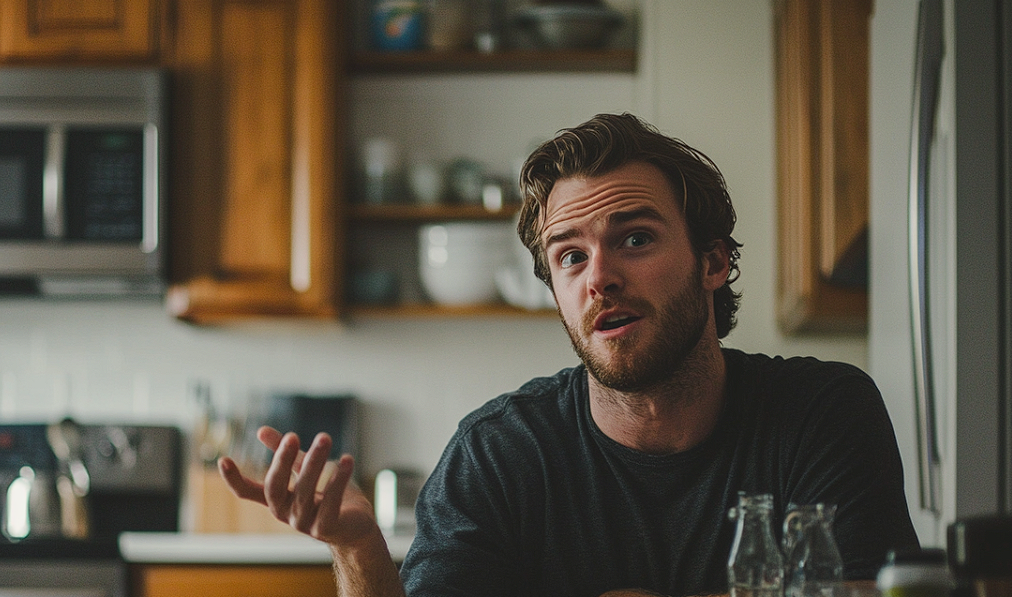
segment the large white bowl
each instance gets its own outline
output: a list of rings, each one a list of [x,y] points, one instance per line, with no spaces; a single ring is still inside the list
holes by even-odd
[[[493,302],[499,299],[495,273],[510,260],[510,244],[514,229],[507,223],[471,222],[426,225],[419,228],[419,272],[424,290],[434,302],[446,305],[464,305]]]

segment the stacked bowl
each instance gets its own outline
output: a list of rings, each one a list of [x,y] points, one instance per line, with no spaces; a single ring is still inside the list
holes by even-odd
[[[511,261],[511,245],[515,231],[509,223],[493,222],[453,222],[427,225],[419,227],[419,270],[423,288],[431,299],[438,304],[459,306],[495,302],[499,298],[496,282],[496,272]]]

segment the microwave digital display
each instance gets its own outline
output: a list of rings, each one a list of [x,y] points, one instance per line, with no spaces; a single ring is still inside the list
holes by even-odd
[[[142,127],[117,129],[68,129],[66,137],[65,181],[66,237],[70,240],[92,240],[136,242],[142,239],[144,214],[143,161],[144,134]]]

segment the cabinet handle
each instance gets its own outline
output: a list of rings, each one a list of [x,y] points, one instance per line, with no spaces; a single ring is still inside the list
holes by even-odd
[[[158,164],[158,158],[160,154],[159,141],[159,131],[157,126],[149,123],[144,128],[144,146],[143,184],[144,188],[143,199],[143,226],[141,248],[145,253],[152,253],[159,247],[159,218],[160,190],[159,179],[161,175]]]
[[[46,149],[43,178],[43,224],[45,237],[51,239],[58,239],[64,237],[64,224],[63,209],[64,195],[62,178],[64,169],[65,141],[65,128],[62,124],[49,127],[47,135]]]
[[[311,252],[309,160],[305,146],[296,146],[293,151],[293,157],[291,229],[291,247],[290,284],[296,292],[307,292],[311,286]]]

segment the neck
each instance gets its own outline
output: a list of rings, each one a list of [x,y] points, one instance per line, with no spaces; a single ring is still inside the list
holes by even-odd
[[[709,436],[715,427],[723,406],[726,366],[716,336],[704,335],[700,342],[671,377],[655,386],[632,392],[622,392],[601,385],[591,375],[589,382],[591,415],[598,426],[608,437],[627,447],[651,454],[665,454],[685,451],[699,444]]]

